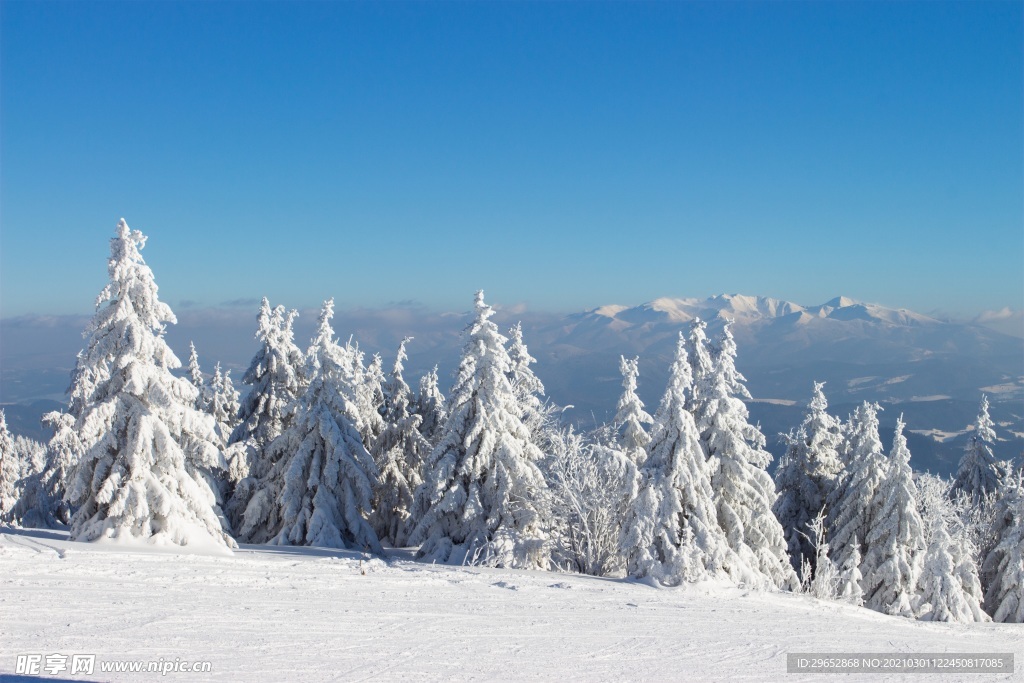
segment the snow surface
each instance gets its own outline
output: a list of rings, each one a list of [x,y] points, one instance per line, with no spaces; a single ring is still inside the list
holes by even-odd
[[[116,659],[183,659],[212,661],[211,674],[169,674],[163,679],[253,681],[308,680],[687,680],[790,681],[839,680],[832,676],[786,674],[786,652],[1015,653],[1017,674],[926,676],[927,680],[1019,680],[1024,654],[1024,629],[1014,624],[938,624],[917,622],[792,594],[759,593],[718,583],[701,583],[666,590],[635,582],[547,572],[442,566],[411,561],[409,552],[393,551],[386,561],[350,552],[311,548],[243,546],[230,557],[71,542],[59,531],[7,530],[0,534],[0,681],[15,670],[16,654],[96,654],[98,663]],[[919,675],[842,675],[842,681],[923,680]],[[87,675],[83,680],[147,680],[146,674]]]

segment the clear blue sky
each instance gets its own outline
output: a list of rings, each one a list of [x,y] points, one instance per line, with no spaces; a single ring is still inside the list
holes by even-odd
[[[896,306],[963,313],[1024,304],[1022,2],[644,3],[2,2],[0,315],[88,312],[104,281],[109,239],[119,216],[151,237],[145,253],[168,303],[207,306],[268,295],[274,303],[308,307],[331,295],[342,305],[384,306],[400,299],[464,311],[480,286],[496,301],[553,310],[728,292],[771,295],[813,305],[840,294]]]

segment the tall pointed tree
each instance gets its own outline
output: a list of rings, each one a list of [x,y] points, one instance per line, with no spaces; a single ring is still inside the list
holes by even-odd
[[[774,482],[766,471],[772,456],[764,449],[765,438],[757,427],[749,423],[749,413],[741,398],[751,398],[735,365],[736,345],[731,333],[731,322],[726,322],[711,373],[705,380],[704,436],[707,453],[714,468],[711,481],[716,501],[718,520],[734,553],[758,573],[769,586],[790,590],[798,590],[799,581],[789,559],[783,529],[771,509],[777,495]]]
[[[815,382],[812,397],[803,421],[795,434],[784,437],[788,444],[786,452],[781,461],[775,477],[778,497],[773,506],[773,512],[782,524],[792,565],[798,569],[806,560],[813,572],[818,554],[810,540],[810,524],[824,509],[828,493],[834,488],[841,466],[837,450],[842,439],[839,420],[827,413],[828,404],[823,389],[824,383]]]
[[[989,415],[989,403],[987,397],[983,395],[973,434],[960,461],[951,493],[962,492],[972,498],[978,504],[997,489],[1006,469],[994,456],[992,446],[996,439],[993,423]]]
[[[418,430],[422,417],[410,411],[411,391],[403,376],[404,362],[408,357],[404,346],[413,338],[407,337],[401,341],[385,392],[388,397],[384,430],[374,444],[373,456],[380,473],[379,483],[376,489],[371,521],[379,538],[397,547],[405,546],[415,521],[412,517],[416,489],[421,485],[423,464],[430,451],[430,445]]]
[[[294,343],[293,323],[298,314],[295,310],[286,313],[284,306],[272,307],[264,296],[259,310],[256,337],[260,345],[242,379],[251,389],[241,402],[237,417],[238,422],[229,439],[234,458],[240,459],[234,469],[249,473],[237,483],[226,510],[239,540],[257,543],[268,541],[269,518],[277,511],[275,501],[280,494],[281,478],[276,472],[278,463],[268,452],[267,448],[292,422],[297,404],[297,398],[305,386],[303,354]]]
[[[1005,475],[1000,484],[995,502],[996,516],[993,524],[997,545],[984,557],[983,574],[986,580],[985,607],[995,622],[1024,623],[1024,480],[1019,472]]]
[[[212,483],[214,471],[224,467],[211,416],[194,409],[198,391],[187,380],[170,374],[182,364],[164,341],[165,324],[177,322],[170,308],[159,300],[153,274],[140,255],[147,238],[121,220],[111,243],[109,266],[110,282],[98,296],[96,314],[86,330],[87,346],[79,357],[80,370],[73,377],[72,395],[81,397],[84,405],[75,425],[84,451],[76,464],[69,493],[71,501],[78,506],[71,523],[70,537],[75,540],[132,537],[154,543],[184,544],[207,541],[223,545],[235,545],[223,528]]]
[[[629,576],[636,578],[650,577],[664,584],[673,585],[706,577],[749,576],[753,573],[731,551],[717,519],[707,462],[701,449],[693,417],[685,408],[692,386],[692,373],[687,354],[684,337],[680,335],[666,390],[658,409],[648,453],[641,475],[640,493],[627,513],[621,543]]]
[[[11,522],[13,510],[17,502],[17,496],[16,487],[20,469],[15,459],[15,454],[13,450],[13,440],[6,423],[5,412],[0,408],[0,524]]]
[[[189,343],[190,353],[187,366],[189,379],[195,388],[198,390],[196,403],[195,407],[200,410],[206,410],[208,402],[207,390],[199,362],[197,352],[193,342]]]
[[[421,416],[420,432],[433,448],[439,439],[444,425],[447,419],[447,410],[444,397],[438,386],[438,368],[435,364],[433,369],[421,378],[413,412]]]
[[[881,408],[876,404],[865,402],[852,415],[849,449],[850,461],[840,479],[840,485],[829,494],[826,505],[829,515],[829,526],[833,559],[839,567],[847,568],[849,555],[855,550],[862,559],[866,549],[864,545],[878,512],[876,493],[886,473],[888,463],[879,437],[877,412]],[[859,538],[859,547],[855,543]]]
[[[627,359],[620,355],[620,371],[623,377],[623,390],[617,405],[617,411],[613,424],[618,440],[618,445],[634,464],[641,466],[646,456],[646,450],[651,438],[643,425],[653,424],[653,418],[644,409],[644,404],[636,393],[639,370],[639,358]]]
[[[910,464],[910,454],[903,431],[905,426],[901,415],[897,422],[893,443],[883,477],[875,493],[872,505],[876,510],[869,524],[866,540],[867,551],[861,563],[866,607],[884,613],[910,617],[914,616],[914,602],[925,550],[924,541],[925,531],[917,509],[917,493]]]
[[[919,507],[924,525],[926,549],[918,584],[915,608],[918,619],[926,621],[961,622],[966,623],[990,620],[982,608],[983,595],[976,565],[973,559],[973,543],[946,495],[947,483],[935,477],[924,475],[919,478]]]
[[[531,356],[523,339],[521,322],[510,328],[507,347],[510,361],[509,378],[512,384],[514,394],[520,405],[521,416],[524,423],[530,431],[533,442],[544,451],[549,450],[550,438],[547,433],[551,420],[551,412],[542,399],[545,392],[544,386],[530,366],[536,363],[536,359]]]
[[[383,552],[377,536],[366,518],[369,514],[378,473],[372,458],[364,446],[358,427],[360,415],[353,399],[355,390],[344,350],[336,343],[330,323],[333,313],[333,300],[327,300],[321,312],[319,326],[307,356],[308,385],[300,400],[293,423],[267,448],[270,459],[280,465],[283,484],[279,498],[274,502],[280,507],[275,516],[281,526],[271,529],[274,544],[310,545],[364,550],[378,554]]]
[[[450,402],[450,413],[443,435],[428,459],[426,480],[419,497],[427,506],[409,542],[423,543],[417,555],[441,561],[480,563],[496,566],[546,568],[549,562],[546,502],[547,486],[536,463],[541,456],[519,414],[519,404],[508,376],[512,365],[505,347],[506,340],[490,320],[494,310],[484,302],[482,290],[476,296],[474,321],[464,331],[465,344]]]

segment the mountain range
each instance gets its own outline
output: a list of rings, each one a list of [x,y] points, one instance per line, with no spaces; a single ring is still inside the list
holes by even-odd
[[[637,306],[607,305],[567,315],[498,308],[495,319],[504,329],[521,319],[529,350],[538,360],[535,370],[555,404],[574,406],[563,414],[583,427],[611,419],[621,387],[618,356],[640,356],[640,395],[652,413],[663,390],[677,337],[696,317],[706,321],[712,341],[731,319],[739,353],[737,364],[748,380],[751,416],[759,422],[775,455],[782,453],[778,436],[799,424],[814,381],[825,381],[831,412],[844,418],[864,399],[882,403],[883,438],[888,440],[898,415],[905,414],[915,468],[949,474],[960,457],[983,393],[989,396],[999,439],[997,454],[1007,459],[1024,453],[1024,338],[977,323],[945,321],[915,312],[837,297],[821,305],[808,306],[768,297],[725,294],[708,298],[660,298]],[[7,319],[0,321],[0,395],[13,431],[42,438],[38,415],[59,405],[87,317]],[[412,382],[437,363],[444,387],[458,363],[461,333],[469,314],[439,313],[411,305],[391,308],[339,310],[334,323],[340,337],[353,336],[368,353],[380,352],[388,368],[399,340],[411,334],[406,375]],[[217,360],[240,377],[254,351],[255,305],[253,310],[222,309],[180,310],[178,325],[168,328],[168,341],[181,358],[186,358],[189,340],[196,343],[204,370],[210,371]],[[317,314],[301,310],[295,340],[303,347],[312,334]]]

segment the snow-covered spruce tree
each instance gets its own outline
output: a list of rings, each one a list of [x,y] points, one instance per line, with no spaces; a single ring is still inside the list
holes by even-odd
[[[268,541],[267,529],[277,525],[271,521],[277,510],[277,501],[282,483],[275,462],[266,449],[293,421],[297,397],[304,390],[303,355],[294,342],[293,324],[297,311],[286,312],[283,306],[272,308],[264,296],[259,310],[256,337],[260,345],[242,379],[251,389],[241,402],[237,415],[237,423],[228,440],[233,472],[249,473],[237,482],[227,506],[227,512],[238,539],[246,542],[259,543]]]
[[[0,409],[0,524],[12,522],[14,508],[18,500],[17,483],[19,478],[20,468],[16,460],[13,445],[13,439],[7,427],[5,413]]]
[[[877,413],[881,408],[877,404],[864,402],[851,417],[848,449],[849,453],[849,462],[840,478],[840,484],[829,493],[826,503],[833,561],[844,570],[849,566],[848,559],[855,549],[861,559],[865,551],[863,540],[867,538],[877,514],[878,501],[876,493],[886,475],[888,460],[884,454],[878,431]],[[855,545],[855,539],[860,539],[860,545]]]
[[[1024,623],[1024,481],[1018,472],[1004,476],[999,488],[995,505],[998,511],[994,524],[998,540],[997,544],[984,558],[983,573],[985,577],[985,607],[995,622]]]
[[[636,466],[642,466],[651,437],[643,426],[653,424],[653,419],[644,409],[644,405],[636,393],[639,358],[627,359],[620,355],[620,371],[623,377],[623,391],[617,405],[617,412],[613,423],[619,447]]]
[[[385,428],[376,441],[372,453],[380,475],[370,519],[379,538],[397,547],[404,547],[415,521],[411,517],[417,488],[422,484],[423,463],[431,447],[419,431],[421,416],[410,412],[411,391],[403,376],[404,362],[408,358],[404,347],[413,338],[407,337],[401,342],[390,377],[386,385],[387,411],[384,417]]]
[[[620,450],[600,443],[588,443],[572,427],[554,434],[549,485],[552,490],[556,565],[572,571],[599,576],[621,576],[625,569],[620,552],[619,541],[627,508],[638,492],[639,475],[633,460]]]
[[[519,405],[508,376],[511,366],[503,337],[490,319],[493,313],[480,292],[476,294],[475,317],[464,333],[465,342],[456,380],[449,400],[449,415],[442,437],[426,462],[425,482],[418,497],[428,505],[409,542],[422,545],[417,555],[442,562],[473,563],[522,568],[547,568],[550,559],[546,483],[536,463],[542,456],[519,415]]]
[[[685,408],[692,385],[692,373],[683,335],[679,336],[676,357],[671,368],[667,387],[656,414],[652,437],[641,475],[640,492],[629,508],[623,527],[621,545],[629,577],[650,578],[666,585],[674,585],[707,577],[731,576],[737,581],[748,581],[761,577],[733,553],[718,522],[712,490],[708,463],[701,448],[692,415]]]
[[[858,539],[855,535],[851,538],[849,552],[845,554],[845,558],[839,570],[839,582],[837,590],[838,599],[848,602],[856,606],[863,606],[863,591],[862,587],[863,577],[859,569],[861,561],[860,546]]]
[[[930,475],[921,475],[918,479],[918,506],[924,526],[926,551],[918,583],[915,609],[918,619],[926,621],[962,622],[989,621],[981,606],[983,597],[976,564],[973,559],[973,549],[971,540],[947,496],[948,483]]]
[[[40,472],[31,495],[24,497],[19,503],[18,515],[26,526],[42,528],[52,528],[70,524],[72,510],[65,498],[67,483],[82,447],[75,428],[75,417],[69,413],[54,411],[43,415],[43,423],[53,429],[54,433],[46,447],[45,458],[45,468]]]
[[[239,392],[235,389],[230,376],[230,370],[222,372],[220,363],[217,362],[209,388],[209,402],[207,408],[208,412],[213,416],[218,428],[218,433],[226,445],[235,428],[238,414],[240,409],[239,398]]]
[[[317,331],[307,355],[308,386],[300,398],[293,422],[267,448],[269,459],[279,467],[282,484],[280,496],[273,503],[280,507],[274,518],[281,526],[267,530],[274,535],[270,543],[284,545],[307,545],[363,550],[379,554],[383,553],[378,538],[366,518],[370,511],[378,474],[372,458],[364,445],[358,429],[361,419],[353,398],[356,391],[345,351],[335,340],[330,323],[333,313],[333,299],[324,302]]]
[[[419,389],[412,412],[421,415],[420,432],[432,447],[436,446],[447,418],[445,399],[438,386],[438,368],[435,364],[433,369],[420,379]]]
[[[813,573],[819,553],[812,546],[808,532],[811,521],[823,511],[828,494],[833,488],[841,467],[837,450],[842,438],[839,420],[827,413],[827,401],[823,391],[824,383],[814,382],[813,395],[802,423],[795,433],[782,437],[787,443],[787,450],[780,463],[775,479],[778,497],[773,506],[773,511],[783,528],[792,565],[797,569],[807,560]]]
[[[140,252],[147,239],[141,232],[131,230],[122,218],[111,241],[110,282],[98,296],[96,314],[86,330],[87,344],[78,360],[84,371],[74,373],[71,393],[84,399],[75,427],[84,450],[75,465],[68,492],[71,504],[78,506],[71,521],[71,540],[132,537],[154,543],[186,544],[207,541],[230,546],[235,544],[223,527],[213,483],[214,472],[224,467],[212,417],[194,408],[197,391],[187,379],[174,377],[170,371],[182,365],[163,339],[165,324],[177,322],[170,308],[158,299],[156,283]]]
[[[987,496],[998,488],[1000,480],[1005,473],[1005,468],[1001,462],[996,460],[992,450],[992,445],[996,439],[993,423],[989,415],[989,403],[987,397],[983,395],[973,434],[960,461],[952,489],[952,493],[962,492],[971,497],[975,504],[981,504]]]
[[[705,380],[704,429],[702,435],[713,470],[711,478],[719,522],[734,553],[759,574],[762,580],[743,580],[755,584],[765,584],[785,590],[799,590],[799,581],[789,559],[783,529],[771,509],[777,495],[773,480],[766,470],[772,457],[764,448],[765,439],[759,429],[748,422],[749,413],[741,398],[750,398],[742,376],[735,367],[736,346],[730,330],[731,322],[726,322],[711,373]]]
[[[359,417],[358,426],[364,444],[369,451],[384,430],[385,425],[382,415],[385,400],[383,390],[384,379],[383,362],[379,354],[375,354],[369,366],[364,364],[365,355],[351,338],[341,347],[348,375],[351,377],[352,399]]]
[[[693,416],[699,433],[702,437],[702,442],[707,429],[708,395],[713,378],[715,362],[706,334],[706,323],[696,316],[691,322],[690,330],[687,342],[687,351],[692,373],[692,386],[687,399],[686,408]],[[701,443],[707,456],[706,442]]]
[[[208,411],[209,398],[205,381],[200,366],[196,349],[193,342],[189,341],[190,353],[187,367],[189,380],[198,391],[195,407],[200,410],[204,410]]]
[[[536,359],[531,356],[523,339],[521,322],[510,328],[507,347],[511,365],[509,375],[515,395],[520,404],[522,420],[531,434],[531,440],[545,453],[551,450],[554,429],[555,409],[553,405],[541,399],[545,392],[545,388],[530,366],[536,363]]]
[[[915,596],[925,549],[924,542],[925,531],[917,509],[917,493],[910,464],[910,455],[903,432],[905,425],[901,416],[897,421],[893,443],[883,477],[874,495],[876,511],[869,523],[866,541],[867,550],[861,563],[865,604],[869,608],[886,614],[913,617]]]

